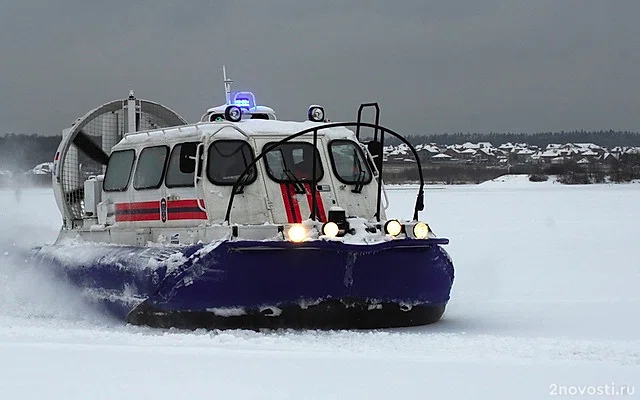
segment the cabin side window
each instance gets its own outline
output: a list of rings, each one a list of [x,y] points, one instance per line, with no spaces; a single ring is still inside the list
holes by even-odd
[[[224,186],[233,185],[237,180],[245,169],[254,160],[254,153],[249,143],[241,140],[217,140],[211,144],[208,151],[207,174],[210,181],[214,184]],[[246,174],[243,184],[247,185],[254,182],[257,176],[255,166]]]
[[[159,188],[162,182],[166,162],[169,150],[167,146],[155,146],[144,148],[141,152],[138,160],[134,177],[134,188],[138,190],[151,189],[155,189]]]
[[[339,181],[346,184],[367,184],[371,182],[372,178],[372,174],[361,148],[354,142],[347,140],[334,140],[329,143],[330,157],[334,173]]]
[[[105,192],[118,191],[126,191],[131,175],[135,158],[135,152],[132,148],[128,150],[117,151],[111,152],[105,174],[103,185],[103,189]]]
[[[195,159],[198,142],[190,142],[186,143],[181,143],[174,146],[170,156],[165,179],[165,184],[168,188],[183,187],[193,187],[194,185]],[[201,165],[198,170],[200,173],[201,169]],[[200,158],[200,163],[202,162],[202,158]]]
[[[277,146],[266,153],[265,158],[267,173],[271,179],[279,183],[311,182],[313,177],[313,156],[315,149],[316,161],[316,181],[320,181],[323,177],[324,173],[318,150],[310,143],[306,142],[287,142]],[[276,143],[274,142],[265,144],[264,148],[268,148]]]

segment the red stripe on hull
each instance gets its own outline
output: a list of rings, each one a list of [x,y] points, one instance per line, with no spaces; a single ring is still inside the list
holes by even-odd
[[[167,201],[167,205],[168,209],[174,208],[191,207],[198,207],[198,200],[194,199],[187,199],[183,200],[173,200]],[[201,205],[204,207],[204,203],[203,205],[201,201]]]
[[[116,222],[129,222],[152,221],[160,221],[160,213],[140,214],[124,214],[115,216]]]
[[[118,211],[134,210],[141,209],[148,209],[155,208],[159,210],[160,205],[160,201],[149,201],[145,202],[123,203],[115,203],[115,210]]]
[[[144,202],[120,203],[115,204],[115,216],[116,222],[132,222],[155,221],[161,220],[160,201],[146,201]],[[197,199],[187,199],[183,200],[175,200],[167,201],[167,220],[187,220],[191,219],[200,220],[204,220],[208,219],[206,212],[200,210]],[[193,211],[173,211],[186,208],[197,208]],[[148,212],[140,212],[145,209]],[[135,214],[133,211],[139,211]],[[201,201],[201,205],[204,206]]]
[[[317,215],[320,219],[321,222],[326,222],[327,219],[323,203],[322,197],[320,192],[316,190],[315,194],[317,211]],[[306,195],[310,211],[312,210],[313,204],[313,199],[311,191],[311,185],[306,182],[305,187]]]
[[[302,218],[300,210],[300,208],[298,200],[296,196],[295,189],[293,184],[288,184],[287,187],[290,196],[292,201],[293,210],[294,222],[299,223],[297,222],[302,222]]]
[[[167,220],[173,221],[174,220],[207,220],[207,213],[200,211],[195,212],[168,212]]]
[[[293,219],[293,215],[291,209],[291,204],[289,194],[287,187],[287,185],[281,182],[280,187],[281,193],[283,200],[284,207],[287,217],[287,221],[290,223],[294,222]]]

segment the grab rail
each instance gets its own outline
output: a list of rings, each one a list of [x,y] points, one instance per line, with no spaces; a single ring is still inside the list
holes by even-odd
[[[251,161],[245,168],[233,185],[226,212],[224,222],[229,223],[232,206],[236,193],[244,178],[268,152],[282,144],[288,142],[305,134],[313,133],[313,140],[314,148],[317,148],[317,136],[319,130],[338,127],[356,127],[357,131],[361,127],[367,127],[380,131],[380,141],[384,144],[384,134],[387,133],[397,138],[408,146],[412,152],[418,168],[420,183],[419,189],[414,209],[413,218],[414,222],[418,220],[419,211],[424,210],[424,178],[420,159],[414,147],[401,135],[388,128],[375,124],[360,122],[342,122],[340,123],[330,123],[306,129],[288,136],[278,142],[265,146],[258,156]],[[313,151],[313,164],[311,192],[312,204],[311,219],[316,221],[316,216],[317,206],[316,201],[317,179],[316,172],[317,156],[317,151]],[[378,184],[378,190],[376,206],[376,218],[379,223],[381,219],[380,214],[382,187],[382,171],[379,171]]]

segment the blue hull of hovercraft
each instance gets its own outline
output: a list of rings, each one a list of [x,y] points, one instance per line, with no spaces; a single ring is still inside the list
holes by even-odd
[[[275,327],[343,328],[406,326],[426,324],[439,320],[449,299],[454,273],[452,262],[440,245],[448,243],[447,239],[427,239],[423,240],[394,240],[368,245],[347,244],[336,241],[313,241],[301,243],[238,240],[171,248],[92,245],[86,250],[80,245],[41,248],[35,257],[53,266],[54,272],[72,284],[81,288],[95,301],[105,306],[118,317],[132,323],[164,327],[198,328]]]

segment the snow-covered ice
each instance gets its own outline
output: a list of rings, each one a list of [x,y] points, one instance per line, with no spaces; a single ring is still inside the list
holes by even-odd
[[[427,188],[425,212],[420,213],[438,235],[452,240],[446,248],[456,265],[456,278],[447,312],[439,323],[425,327],[366,331],[181,331],[129,326],[94,313],[74,290],[54,283],[45,275],[15,258],[17,250],[54,240],[61,221],[50,190],[42,189],[23,191],[20,204],[12,191],[0,191],[0,399],[291,398],[355,398],[540,399],[559,394],[599,393],[618,391],[629,385],[640,397],[640,291],[640,227],[640,184],[569,186],[552,183],[530,183],[521,177],[511,178],[479,185]],[[390,215],[408,218],[412,213],[416,186],[395,186],[389,191]]]

